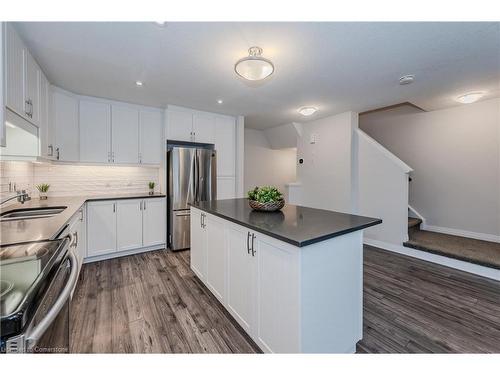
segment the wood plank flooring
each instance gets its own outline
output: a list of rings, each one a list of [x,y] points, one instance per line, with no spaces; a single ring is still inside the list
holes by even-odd
[[[189,251],[179,252],[154,251],[131,256],[87,264],[82,267],[82,277],[75,291],[71,311],[71,353],[255,353],[261,352],[249,337],[216,299],[194,275],[189,268]]]
[[[82,278],[75,292],[71,312],[71,352],[76,353],[257,353],[259,349],[217,300],[189,269],[189,251],[179,252],[156,251],[83,265]],[[500,352],[500,283],[437,265],[370,247],[365,247],[364,272],[364,338],[358,345],[358,353],[471,352]]]

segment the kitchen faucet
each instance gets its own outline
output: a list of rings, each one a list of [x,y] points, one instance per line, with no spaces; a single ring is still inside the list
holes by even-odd
[[[27,192],[25,191],[27,190],[18,190],[17,192],[16,190],[16,195],[0,201],[0,205],[1,205],[13,199],[17,198],[18,202],[19,202],[23,205],[25,201],[31,200],[31,198]]]

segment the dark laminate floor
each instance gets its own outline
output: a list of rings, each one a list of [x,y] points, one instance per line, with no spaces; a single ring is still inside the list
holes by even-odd
[[[84,265],[82,271],[82,279],[76,289],[71,312],[71,352],[76,353],[150,353],[252,353],[260,351],[257,347],[200,281],[194,275],[189,268],[189,251],[177,252],[156,251]]]
[[[180,353],[195,352],[252,353],[260,351],[218,302],[189,269],[189,252],[171,252],[156,251],[85,265],[83,269],[83,278],[75,293],[72,310],[71,352],[173,352]],[[422,261],[365,246],[364,325],[364,338],[358,345],[358,352],[500,352],[500,283]]]

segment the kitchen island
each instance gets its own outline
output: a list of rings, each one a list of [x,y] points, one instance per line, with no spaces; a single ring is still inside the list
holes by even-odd
[[[381,223],[380,219],[291,205],[287,205],[280,211],[271,213],[257,212],[250,209],[247,198],[195,202],[191,207],[191,269],[209,289],[264,352],[281,353],[355,353],[356,344],[362,337],[363,247],[363,229]]]

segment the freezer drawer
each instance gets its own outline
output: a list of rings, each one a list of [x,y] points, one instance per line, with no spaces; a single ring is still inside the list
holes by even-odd
[[[179,211],[172,211],[171,220],[170,219],[171,227],[171,242],[170,246],[171,250],[177,250],[186,249],[190,248],[190,210],[181,210]]]

